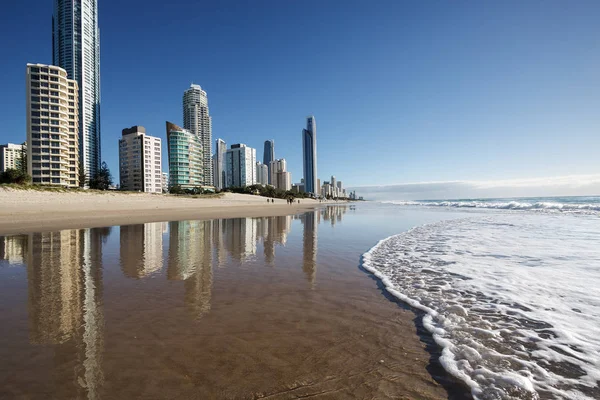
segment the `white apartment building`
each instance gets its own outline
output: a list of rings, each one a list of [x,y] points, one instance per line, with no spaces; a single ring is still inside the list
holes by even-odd
[[[134,126],[122,130],[122,137],[119,141],[120,186],[122,190],[147,192],[152,193],[163,193],[163,177],[161,165],[162,158],[161,139],[159,138],[147,135],[144,127],[140,126]]]
[[[268,166],[260,162],[256,162],[256,175],[257,183],[262,185],[265,186],[269,184],[269,170]]]
[[[291,173],[287,171],[287,164],[285,159],[278,159],[270,162],[271,181],[273,185],[278,189],[285,190],[291,190],[292,184]]]
[[[227,187],[242,187],[256,184],[256,149],[248,147],[244,144],[234,144],[226,151],[226,165]]]
[[[26,98],[27,132],[27,169],[32,178],[34,184],[58,185],[69,187],[79,187],[79,90],[77,82],[67,78],[66,70],[56,66],[40,64],[27,64],[26,71],[26,78],[27,94]]]
[[[4,172],[8,169],[20,169],[19,161],[21,157],[22,146],[17,144],[9,143],[0,146],[0,172]],[[23,146],[23,150],[26,151],[26,146]]]

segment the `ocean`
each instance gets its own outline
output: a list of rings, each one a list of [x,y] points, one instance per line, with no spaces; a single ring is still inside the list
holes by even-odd
[[[385,238],[363,255],[363,267],[381,279],[388,292],[407,304],[426,313],[423,324],[443,350],[439,361],[448,372],[468,385],[475,399],[600,399],[600,197],[556,197],[550,198],[479,199],[386,202],[382,207],[400,211],[430,209],[461,212],[461,216],[418,226],[399,234]]]

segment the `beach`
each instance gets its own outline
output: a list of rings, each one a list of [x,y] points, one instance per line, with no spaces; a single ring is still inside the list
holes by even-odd
[[[151,222],[197,219],[269,216],[282,215],[301,210],[310,209],[323,204],[311,199],[301,199],[290,205],[283,199],[274,199],[273,204],[264,197],[243,194],[225,193],[221,196],[203,197],[179,196],[164,194],[134,193],[113,191],[101,192],[96,191],[54,192],[0,188],[0,234],[11,234],[74,228],[85,228]]]
[[[383,292],[381,282],[361,268],[361,255],[380,238],[420,223],[441,219],[443,214],[403,215],[368,211],[357,211],[355,205],[324,205],[306,202],[296,206],[260,204],[236,195],[219,199],[167,199],[162,209],[158,203],[164,196],[132,196],[126,207],[114,204],[116,196],[93,195],[87,205],[81,196],[68,204],[43,204],[44,210],[60,210],[64,219],[68,207],[84,212],[91,202],[104,202],[114,215],[92,221],[72,220],[67,223],[102,224],[118,219],[120,226],[86,229],[53,230],[50,219],[34,232],[0,237],[0,326],[5,327],[0,345],[0,398],[84,398],[269,399],[317,398],[322,399],[468,399],[468,390],[439,366],[439,349],[422,326],[422,315]],[[138,205],[147,213],[159,207],[166,219],[191,213],[248,213],[243,217],[134,224],[126,209]],[[202,203],[229,202],[221,211],[196,207]],[[32,199],[28,205],[10,205],[10,210],[31,210]],[[190,207],[171,215],[174,202]],[[27,229],[36,230],[34,219],[28,222]],[[63,193],[53,199],[64,199]]]

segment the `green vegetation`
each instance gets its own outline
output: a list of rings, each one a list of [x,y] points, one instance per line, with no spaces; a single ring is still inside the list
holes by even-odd
[[[204,189],[200,187],[196,187],[191,189],[185,189],[178,185],[177,185],[170,187],[169,192],[170,194],[183,195],[208,195],[215,194],[215,192],[210,190]]]
[[[89,185],[91,189],[104,190],[108,190],[113,183],[112,176],[106,162],[102,162],[101,166],[97,173],[95,177],[91,179]]]
[[[0,184],[8,184],[25,185],[31,183],[31,176],[24,172],[20,169],[13,169],[9,168],[0,174]]]
[[[81,160],[78,162],[79,178],[79,187],[84,189],[87,178],[87,174],[85,173],[84,166]]]
[[[310,196],[304,192],[297,193],[292,191],[286,191],[279,189],[277,189],[272,186],[251,185],[249,186],[227,188],[223,190],[226,192],[231,192],[235,193],[248,194],[259,195],[264,197],[285,199],[288,198],[306,198]]]

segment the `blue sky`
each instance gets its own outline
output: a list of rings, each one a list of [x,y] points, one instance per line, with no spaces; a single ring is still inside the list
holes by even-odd
[[[192,81],[208,91],[214,138],[221,137],[229,144],[242,142],[256,148],[261,160],[264,139],[275,139],[276,157],[286,157],[295,182],[301,178],[301,130],[309,113],[316,116],[318,135],[318,172],[323,181],[333,174],[350,186],[397,184],[409,182],[480,181],[594,174],[600,172],[600,1],[506,1],[340,1],[214,1],[100,0],[102,111],[103,158],[117,176],[118,141],[122,128],[143,124],[149,133],[165,138],[165,120],[182,123],[181,96]],[[0,78],[1,143],[25,140],[25,66],[27,62],[51,63],[51,0],[6,3],[0,18],[0,42],[3,53]]]

